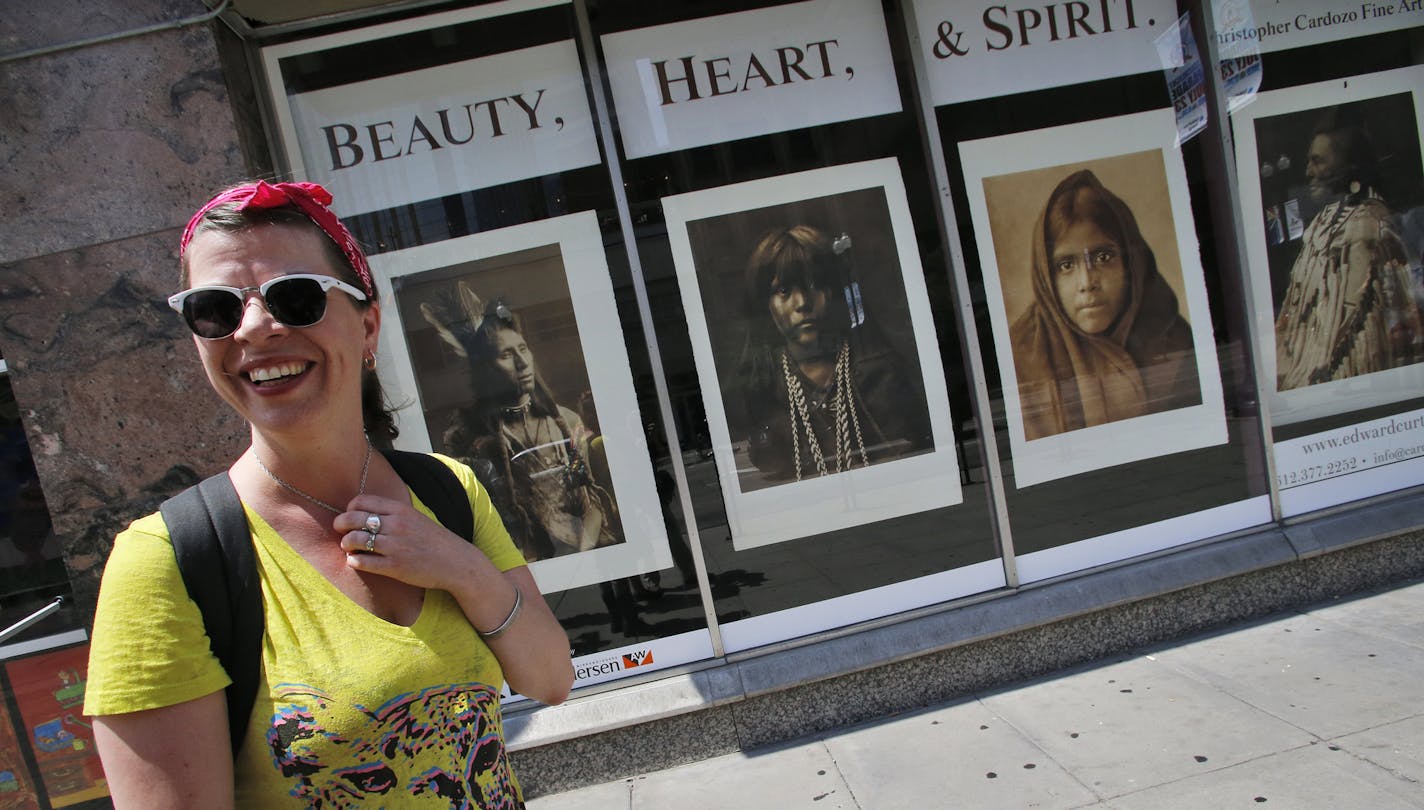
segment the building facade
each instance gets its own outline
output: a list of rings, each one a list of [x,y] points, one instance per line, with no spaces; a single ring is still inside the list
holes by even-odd
[[[246,426],[213,395],[165,298],[178,285],[177,238],[191,211],[218,188],[249,177],[320,181],[369,253],[384,308],[380,374],[400,409],[400,448],[446,452],[490,473],[486,481],[569,638],[578,680],[570,702],[550,709],[510,696],[505,720],[525,784],[535,794],[763,744],[964,693],[1190,631],[1423,573],[1424,391],[1424,6],[1414,3],[1109,0],[1028,5],[952,0],[733,0],[671,4],[550,0],[302,4],[138,0],[36,10],[9,2],[0,25],[0,143],[5,151],[0,277],[7,466],[1,601],[6,624],[45,611],[3,642],[0,776],[36,807],[105,801],[104,781],[80,715],[88,627],[107,550],[118,529],[240,454]],[[562,433],[518,442],[490,411],[488,370],[460,335],[489,316],[505,318],[526,340]]]

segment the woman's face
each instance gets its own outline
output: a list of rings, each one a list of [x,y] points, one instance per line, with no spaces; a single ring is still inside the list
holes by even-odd
[[[193,338],[213,389],[253,426],[254,431],[307,433],[330,425],[361,424],[360,388],[363,356],[376,349],[380,318],[378,305],[360,309],[352,298],[334,289],[327,293],[326,312],[317,324],[299,328],[285,326],[273,318],[254,288],[270,279],[299,272],[339,276],[324,245],[325,235],[313,228],[271,224],[238,232],[204,231],[194,238],[186,251],[190,286],[222,285],[246,290],[241,321],[232,336],[215,340]]]
[[[1050,270],[1060,305],[1072,322],[1085,333],[1097,335],[1108,331],[1123,313],[1129,299],[1129,283],[1122,248],[1095,223],[1084,220],[1069,225],[1054,240]]]
[[[500,382],[508,386],[507,390],[516,391],[520,396],[532,393],[535,385],[536,369],[532,353],[526,341],[520,333],[512,329],[501,328],[496,330],[494,341],[493,369]]]
[[[815,347],[826,325],[827,293],[824,288],[812,286],[808,289],[799,284],[787,284],[773,281],[768,302],[768,308],[774,323],[790,348],[810,349]]]

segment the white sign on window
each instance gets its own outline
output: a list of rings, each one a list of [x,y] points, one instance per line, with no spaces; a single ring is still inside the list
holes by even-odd
[[[296,174],[320,183],[333,192],[337,213],[347,216],[597,164],[601,160],[575,43],[571,40],[291,95],[278,114],[290,152],[298,152],[301,165],[293,167]]]
[[[1424,0],[1289,0],[1217,0],[1214,8],[1218,45],[1223,49],[1255,44],[1261,52],[1277,51],[1424,25]]]
[[[880,3],[867,0],[813,0],[801,3],[626,31],[601,37],[625,154],[634,158],[829,123],[900,112],[901,104]]]
[[[1152,71],[1162,70],[1154,40],[1178,22],[1176,3],[1169,0],[1106,0],[1011,4],[989,0],[913,0],[912,5],[916,29],[928,68],[933,104],[939,106]]]

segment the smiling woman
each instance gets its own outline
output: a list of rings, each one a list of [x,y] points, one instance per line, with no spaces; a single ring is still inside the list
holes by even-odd
[[[1033,302],[1010,328],[1026,440],[1201,403],[1190,326],[1179,313],[1176,295],[1158,271],[1153,251],[1144,239],[1132,211],[1089,170],[1080,170],[1063,179],[1053,190],[1033,229],[1032,277]]]
[[[388,446],[396,433],[375,373],[381,311],[364,253],[330,209],[331,195],[314,183],[243,184],[217,195],[193,217],[180,244],[184,290],[168,299],[193,332],[196,349],[212,386],[250,425],[251,445],[225,474],[245,511],[260,586],[263,619],[260,676],[246,702],[210,645],[208,629],[180,574],[170,531],[161,513],[141,518],[117,537],[103,579],[94,626],[85,711],[95,717],[95,737],[116,807],[324,807],[376,794],[388,805],[397,795],[434,797],[491,809],[522,806],[499,724],[502,683],[531,698],[556,704],[573,682],[567,643],[486,493],[468,467],[445,457],[434,465],[462,488],[474,519],[472,537],[455,535],[414,504],[412,491],[375,445]],[[246,716],[229,716],[227,706],[252,703]]]

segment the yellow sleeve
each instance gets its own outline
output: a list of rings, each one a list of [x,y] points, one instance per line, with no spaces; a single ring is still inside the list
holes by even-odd
[[[468,494],[474,519],[475,544],[502,572],[527,564],[508,533],[487,491],[477,480],[473,471],[467,466],[446,455],[431,453],[454,471]]]
[[[117,536],[102,578],[91,643],[84,709],[86,715],[117,714],[178,704],[224,689],[231,681],[212,652],[198,607],[189,597],[177,568],[172,545],[160,514],[140,518]]]

